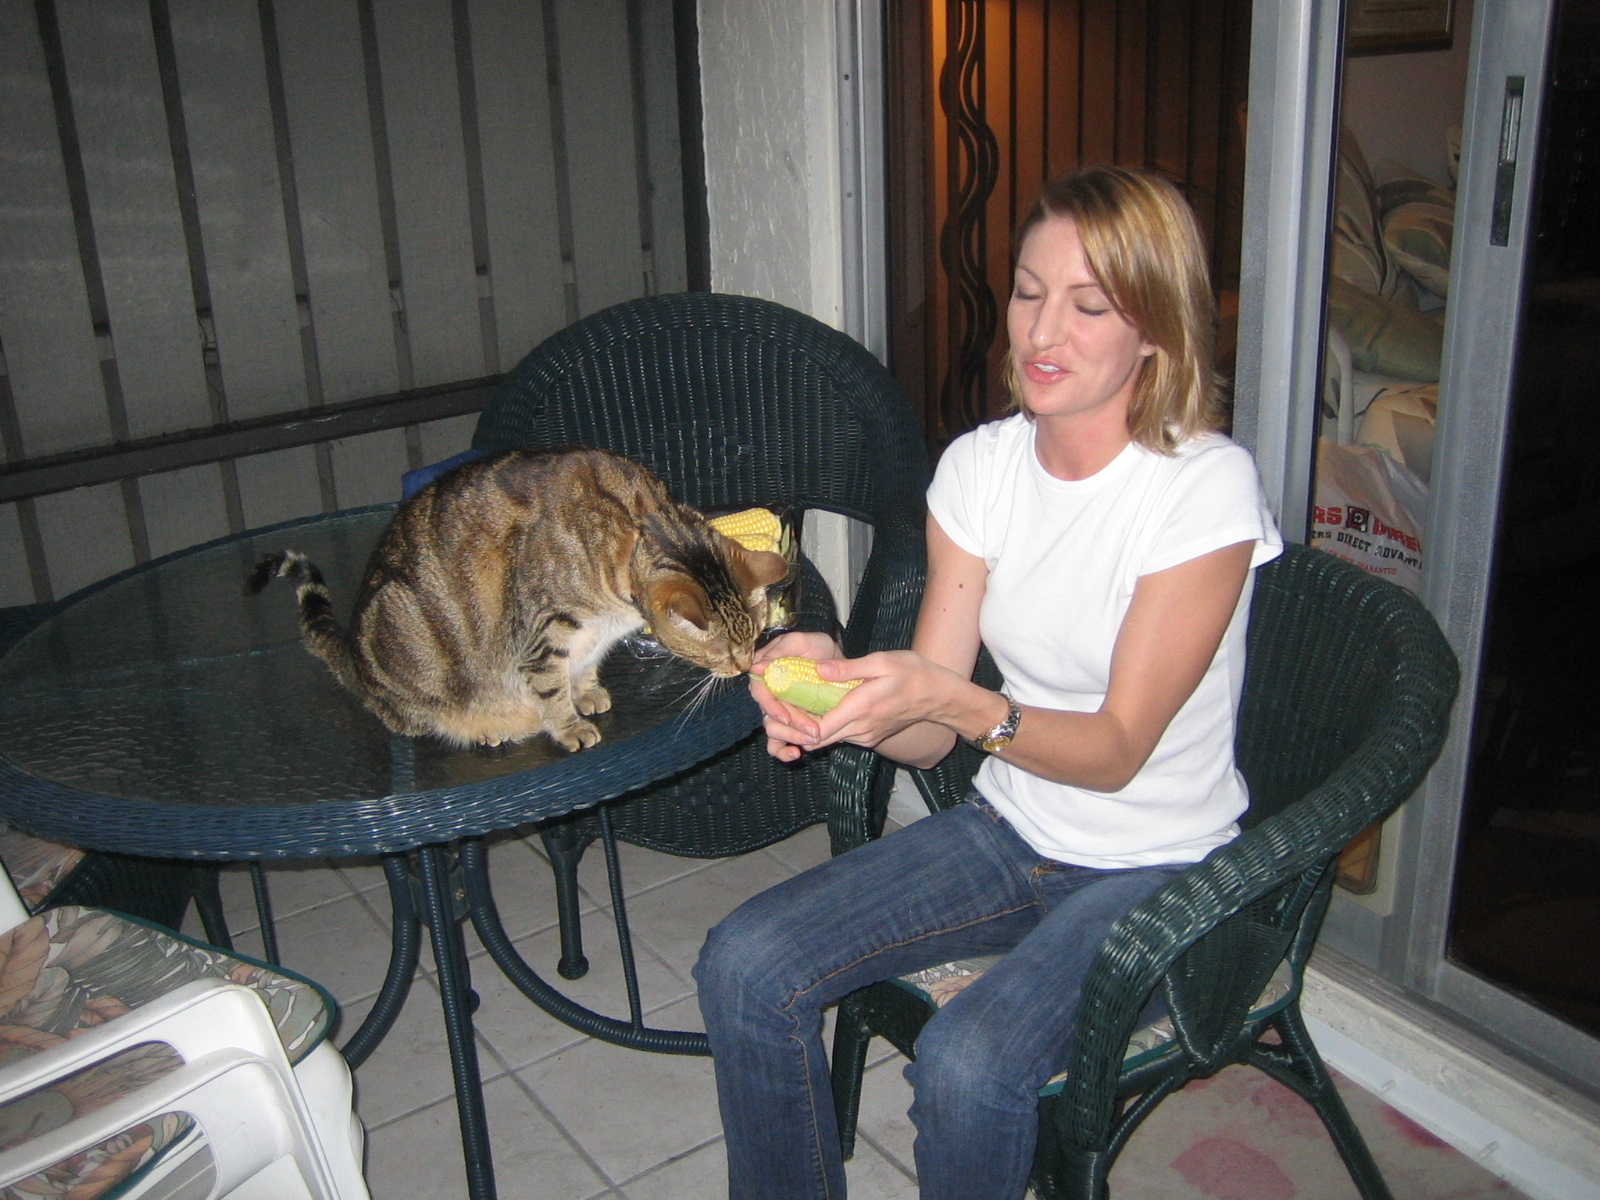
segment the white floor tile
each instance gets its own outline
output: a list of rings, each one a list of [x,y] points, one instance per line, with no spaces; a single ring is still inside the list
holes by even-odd
[[[617,845],[625,896],[630,897],[704,870],[718,860],[679,857],[622,842]],[[610,905],[610,888],[605,869],[604,850],[598,841],[590,845],[580,862],[578,873],[580,887],[598,904]]]
[[[881,1151],[905,1173],[914,1174],[913,1144],[915,1131],[908,1114],[913,1092],[902,1075],[907,1060],[896,1052],[869,1068],[864,1074],[861,1106],[858,1122],[858,1139]]]
[[[519,1079],[547,1105],[557,1120],[614,1181],[633,1178],[664,1162],[686,1154],[718,1137],[721,1132],[710,1059],[705,1058],[642,1053],[590,1040],[518,1071]],[[694,1008],[692,999],[673,1008]],[[670,1022],[676,1015],[672,1008],[663,1015]]]
[[[554,927],[557,922],[556,891],[553,872],[548,859],[535,848],[536,843],[519,837],[497,842],[490,846],[488,856],[492,891],[501,924],[508,936],[514,940],[534,932]],[[582,913],[592,912],[597,906],[593,899],[583,894],[580,905]]]
[[[374,995],[382,984],[389,960],[390,938],[386,904],[376,912],[367,900],[344,890],[341,897],[287,916],[278,915],[275,921],[281,964],[322,984],[343,1004]],[[262,952],[259,930],[250,930],[235,937],[235,946],[246,955],[260,956]],[[335,873],[324,868],[327,876]]]
[[[859,1142],[854,1156],[846,1165],[847,1186],[852,1200],[917,1200],[918,1190],[914,1179],[896,1164],[878,1153],[874,1146]]]
[[[725,1200],[727,1195],[726,1176],[726,1159],[722,1143],[719,1139],[681,1158],[669,1162],[643,1176],[625,1181],[619,1190],[630,1200]],[[863,1144],[846,1167],[846,1178],[851,1200],[916,1200],[917,1190],[913,1179],[869,1145]]]
[[[468,931],[474,986],[481,1000],[475,1016],[500,1196],[508,1200],[552,1196],[662,1200],[725,1195],[725,1169],[710,1061],[704,1057],[649,1055],[598,1042],[546,1015],[504,978]],[[393,1030],[356,1074],[357,1110],[369,1130],[368,1174],[375,1200],[458,1195],[464,1191],[459,1132],[430,948],[424,931],[420,975]],[[749,895],[827,856],[826,830],[818,826],[781,845],[729,860],[685,860],[626,845],[621,847],[644,1006],[652,1026],[696,1030],[702,1027],[689,973],[707,928]],[[284,962],[329,987],[342,1003],[341,1042],[358,1027],[382,978],[388,951],[386,885],[380,866],[363,863],[272,872],[271,881]],[[585,895],[584,936],[592,970],[578,982],[558,978],[553,881],[535,837],[503,840],[491,848],[491,870],[505,927],[533,968],[575,1001],[622,1019],[628,1011],[610,914],[602,853],[594,846],[581,867]],[[848,1172],[857,1200],[901,1200],[916,1193],[904,1170],[910,1151],[894,1135],[896,1093],[891,1066],[868,1073],[861,1147]],[[255,925],[247,874],[232,870],[225,879],[224,896],[234,926]],[[259,954],[259,934],[243,930],[240,949]]]
[[[714,862],[700,872],[665,884],[628,900],[628,910],[633,937],[649,946],[688,981],[705,939],[706,932],[744,900],[788,876],[780,863],[764,850]]]
[[[586,1035],[544,1012],[518,990],[486,955],[479,952],[471,960],[474,987],[481,999],[474,1021],[480,1035],[513,1069],[525,1066],[584,1039]],[[586,975],[578,980],[563,980],[556,971],[559,954],[559,934],[553,928],[514,943],[531,968],[562,995],[603,1015],[626,1022],[629,1014],[623,974],[613,925],[607,913],[590,912],[583,921],[585,951],[591,967]],[[635,957],[642,1005],[647,1015],[692,995],[692,989],[645,948],[639,947]],[[673,1028],[699,1028],[697,1006],[690,1005],[688,1015],[680,1011],[673,1019],[680,1022],[687,1015],[694,1017],[694,1025],[672,1024]],[[647,1024],[657,1025],[657,1019],[649,1018]]]
[[[469,932],[473,977],[482,1002],[475,1017],[499,1193],[506,1200],[715,1200],[725,1196],[725,1161],[710,1060],[627,1050],[595,1041],[544,1014],[499,975]],[[452,1078],[425,930],[421,974],[394,1029],[356,1074],[356,1108],[368,1131],[368,1175],[374,1200],[463,1196],[465,1185]],[[689,972],[708,928],[749,895],[827,856],[826,830],[816,826],[783,844],[737,858],[706,861],[678,859],[625,845],[621,848],[648,1022],[666,1028],[701,1029]],[[382,979],[389,949],[387,896],[381,868],[369,863],[272,870],[271,881],[284,962],[328,987],[343,1006],[339,1044],[356,1029]],[[561,981],[553,970],[558,950],[551,876],[535,837],[502,841],[491,850],[491,866],[506,925],[532,966],[572,998],[620,1018],[627,1013],[610,919],[601,852],[594,846],[581,867],[591,974],[581,981]],[[857,1153],[847,1168],[852,1200],[914,1200],[910,1091],[901,1074],[904,1061],[883,1039],[874,1039],[865,1081]],[[232,868],[223,874],[224,901],[242,953],[260,954],[247,872]],[[1153,1121],[1118,1164],[1125,1191],[1155,1194],[1156,1178],[1140,1156],[1163,1141]],[[1205,1101],[1185,1094],[1162,1108],[1176,1119],[1184,1106]],[[1332,1148],[1317,1143],[1318,1161],[1332,1161]],[[1403,1179],[1406,1166],[1384,1164]]]
[[[829,834],[825,824],[818,824],[801,831],[790,838],[766,848],[766,853],[774,857],[791,873],[797,873],[825,861],[831,856]]]
[[[387,891],[387,880],[381,858],[375,856],[371,858],[340,860],[336,863],[336,869],[347,886],[353,891],[362,892]]]
[[[485,1086],[494,1171],[500,1200],[576,1200],[613,1194],[606,1181],[511,1078],[506,1077]],[[373,1200],[413,1200],[465,1196],[466,1180],[461,1157],[456,1107],[452,1099],[431,1106],[369,1134],[366,1173]]]
[[[356,1109],[369,1131],[453,1095],[454,1085],[438,990],[430,979],[420,976],[414,983],[406,1003],[389,1032],[355,1073]],[[371,1006],[371,997],[342,1007],[340,1030],[335,1043],[342,1046],[361,1024]],[[480,1065],[486,1079],[502,1073],[498,1064],[480,1054]],[[459,1143],[454,1146],[459,1158]]]
[[[625,1181],[620,1189],[628,1200],[684,1200],[690,1196],[698,1200],[727,1200],[726,1159],[722,1142],[718,1139],[683,1156],[671,1160],[640,1177]]]
[[[264,863],[264,874],[268,884],[273,914],[279,920],[347,896],[351,889],[339,871],[322,862]],[[242,867],[231,867],[224,873],[230,886],[224,897],[231,924],[236,912],[240,920],[255,924],[255,908],[248,870]],[[237,891],[238,900],[230,893]]]

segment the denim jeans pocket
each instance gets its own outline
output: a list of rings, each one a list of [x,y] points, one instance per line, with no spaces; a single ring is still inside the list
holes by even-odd
[[[976,788],[970,788],[963,798],[962,803],[971,805],[997,825],[1007,825],[1005,819]]]

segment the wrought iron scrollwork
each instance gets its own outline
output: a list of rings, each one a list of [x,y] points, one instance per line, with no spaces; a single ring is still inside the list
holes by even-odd
[[[939,81],[939,100],[949,123],[949,212],[940,234],[940,260],[950,284],[949,323],[950,364],[940,387],[940,423],[946,439],[979,425],[987,416],[988,355],[997,328],[997,305],[987,277],[987,205],[998,181],[1000,160],[998,141],[985,119],[986,93],[984,6],[979,0],[949,0],[947,7],[948,50]]]

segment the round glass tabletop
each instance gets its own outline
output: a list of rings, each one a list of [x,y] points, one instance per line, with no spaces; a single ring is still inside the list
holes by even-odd
[[[601,667],[615,707],[597,718],[603,741],[572,755],[542,736],[499,751],[453,750],[434,740],[393,737],[300,643],[294,589],[280,580],[258,595],[246,594],[245,581],[259,557],[287,548],[299,549],[322,569],[340,616],[347,614],[372,546],[393,511],[388,506],[273,527],[184,552],[126,573],[80,595],[0,658],[0,814],[31,832],[99,849],[158,855],[273,857],[396,850],[506,828],[608,799],[692,765],[755,729],[760,715],[741,680],[708,682],[703,670],[626,642]]]

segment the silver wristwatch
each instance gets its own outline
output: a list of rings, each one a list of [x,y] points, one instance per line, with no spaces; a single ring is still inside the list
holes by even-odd
[[[974,743],[980,749],[988,753],[995,753],[1007,747],[1015,736],[1022,713],[1021,706],[1007,697],[1009,708],[1004,719]]]

